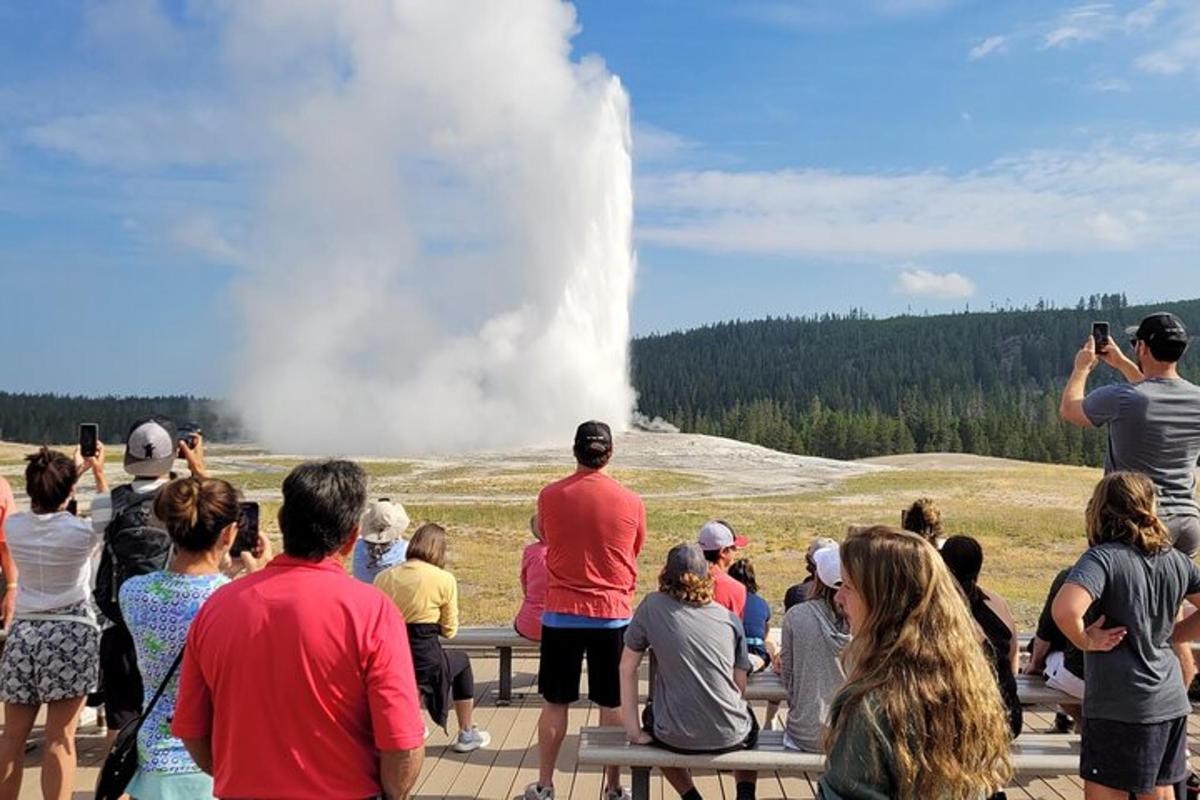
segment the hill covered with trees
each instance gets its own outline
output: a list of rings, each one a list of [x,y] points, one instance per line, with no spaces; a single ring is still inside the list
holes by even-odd
[[[79,422],[97,422],[102,440],[108,444],[123,443],[130,424],[136,419],[157,413],[166,415],[178,422],[199,423],[209,441],[227,441],[240,438],[241,432],[237,421],[216,402],[208,399],[183,396],[145,397],[88,397],[0,392],[0,439],[31,443],[70,443],[77,440]]]
[[[1200,329],[1200,299],[1137,307],[1128,306],[1122,294],[1085,297],[1074,309],[1035,309],[873,319],[858,313],[722,323],[684,332],[650,336],[633,341],[633,380],[642,414],[664,417],[685,431],[720,435],[791,452],[837,458],[856,458],[899,453],[946,451],[1075,464],[1102,464],[1105,442],[1104,431],[1078,429],[1057,419],[1059,400],[1075,354],[1090,333],[1092,320],[1109,321],[1113,336],[1128,354],[1129,344],[1122,330],[1153,311],[1168,309],[1182,318],[1194,336]],[[1199,346],[1180,362],[1183,376],[1200,383]],[[1102,364],[1089,381],[1089,389],[1122,378]]]

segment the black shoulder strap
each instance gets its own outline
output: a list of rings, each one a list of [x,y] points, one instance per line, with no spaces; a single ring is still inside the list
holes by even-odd
[[[139,492],[134,489],[132,484],[123,484],[112,490],[111,497],[112,515],[105,532],[106,536],[112,531],[113,527],[124,513],[138,506],[153,502],[157,495],[158,490],[150,492]]]
[[[155,706],[160,699],[166,688],[180,666],[184,653],[185,647],[181,649],[152,698],[146,706],[137,722],[137,727],[139,730],[143,723],[149,716]]]

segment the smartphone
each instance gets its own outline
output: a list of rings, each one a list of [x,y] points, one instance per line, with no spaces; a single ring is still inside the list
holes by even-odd
[[[238,531],[230,550],[230,555],[236,558],[244,552],[253,552],[258,548],[259,534],[259,504],[255,502],[241,502],[238,524]]]
[[[96,456],[98,451],[98,423],[81,423],[79,426],[79,445],[81,457],[90,458]]]
[[[1092,335],[1097,353],[1102,353],[1106,352],[1109,338],[1109,322],[1094,321],[1092,325]]]
[[[177,426],[177,438],[179,442],[186,443],[189,449],[195,449],[198,444],[198,439],[197,434],[203,435],[203,431],[197,423],[182,423]]]

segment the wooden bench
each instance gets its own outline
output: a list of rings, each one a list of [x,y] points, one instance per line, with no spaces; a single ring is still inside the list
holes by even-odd
[[[775,772],[824,772],[825,754],[802,753],[784,749],[780,730],[761,732],[757,748],[716,755],[681,755],[654,746],[629,744],[623,728],[607,727],[588,727],[581,731],[577,761],[578,765],[627,767],[632,769],[632,791],[634,800],[650,800],[649,777],[652,768],[675,767],[696,770]],[[1029,778],[1075,774],[1078,768],[1079,739],[1071,736],[1030,734],[1019,737],[1012,745],[1012,764],[1016,775]]]
[[[503,706],[511,704],[512,694],[513,650],[531,653],[537,655],[541,643],[521,637],[512,627],[472,626],[460,628],[454,638],[441,640],[443,647],[452,649],[493,651],[499,656],[499,684],[497,696],[497,705]]]
[[[1056,706],[1062,703],[1079,704],[1079,700],[1063,692],[1046,686],[1045,679],[1040,676],[1017,675],[1018,695],[1023,706]],[[752,674],[749,678],[745,695],[748,700],[778,703],[787,702],[787,694],[781,676],[769,671]]]

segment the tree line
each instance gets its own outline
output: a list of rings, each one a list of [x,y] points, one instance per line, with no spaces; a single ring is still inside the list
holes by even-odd
[[[131,397],[92,397],[0,392],[0,439],[30,443],[69,443],[77,441],[79,422],[98,423],[101,438],[106,444],[122,444],[132,422],[152,414],[164,414],[178,423],[189,422],[199,424],[206,438],[215,441],[229,441],[242,438],[242,431],[235,417],[218,402],[209,399],[185,396]]]
[[[1096,320],[1108,321],[1117,343],[1130,352],[1123,328],[1164,307],[1182,318],[1191,331],[1200,331],[1200,299],[1133,308],[1120,293],[1082,297],[1074,309],[1054,309],[1043,303],[1032,309],[873,319],[857,310],[846,315],[726,322],[683,332],[643,337],[632,342],[633,380],[643,414],[665,418],[685,431],[720,435],[789,452],[843,459],[916,452],[962,452],[1046,462],[1101,465],[1106,441],[1103,430],[1082,430],[1058,420],[1058,402],[1075,355]],[[1188,353],[1180,364],[1184,377],[1200,381],[1200,353]],[[1103,364],[1091,377],[1089,388],[1122,379]]]

